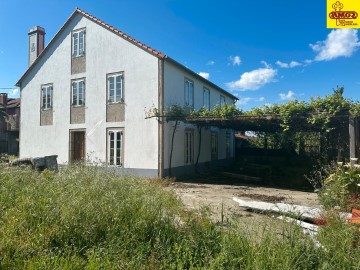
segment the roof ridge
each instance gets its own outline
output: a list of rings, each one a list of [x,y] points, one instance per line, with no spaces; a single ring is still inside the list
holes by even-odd
[[[48,49],[61,32],[62,32],[76,14],[80,14],[98,24],[102,26],[128,41],[156,57],[169,61],[174,64],[184,69],[200,79],[201,80],[205,81],[222,92],[223,92],[235,99],[239,99],[233,95],[229,92],[223,89],[217,85],[206,79],[201,76],[195,72],[169,57],[165,54],[141,42],[127,34],[123,32],[117,28],[103,21],[95,16],[88,13],[78,7],[77,6],[71,15],[60,29],[55,35],[44,49],[32,64],[25,72],[16,84],[18,86],[20,86],[21,82],[34,66],[36,65],[39,60]]]
[[[113,32],[119,35],[125,39],[131,42],[149,52],[161,58],[165,58],[166,56],[165,54],[143,43],[127,34],[115,27],[107,23],[93,15],[92,15],[77,7],[75,11],[80,13],[90,19],[94,21],[107,28]]]

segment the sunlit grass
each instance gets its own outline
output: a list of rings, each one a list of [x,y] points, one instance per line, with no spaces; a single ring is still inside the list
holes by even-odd
[[[353,230],[349,228],[336,230],[338,223],[331,225],[319,238],[324,247],[318,248],[295,227],[285,224],[282,235],[275,235],[266,230],[261,231],[262,224],[259,224],[259,238],[255,241],[234,222],[225,227],[212,222],[206,211],[198,214],[184,210],[183,206],[173,193],[164,190],[162,182],[133,177],[120,176],[97,167],[82,167],[66,168],[55,174],[47,171],[40,174],[31,171],[5,167],[0,164],[0,269],[356,269],[360,269],[359,248],[352,244]],[[335,247],[339,247],[335,256]]]

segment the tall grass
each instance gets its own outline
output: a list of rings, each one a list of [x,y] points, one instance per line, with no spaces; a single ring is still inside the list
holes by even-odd
[[[360,269],[359,248],[351,244],[343,246],[335,255],[332,240],[336,231],[322,234],[323,248],[317,248],[311,240],[303,237],[299,230],[285,224],[282,236],[274,235],[266,231],[255,241],[240,229],[235,222],[224,228],[213,223],[205,212],[201,214],[185,211],[174,194],[163,190],[161,181],[150,181],[140,178],[119,176],[96,167],[77,167],[64,169],[56,174],[46,171],[40,174],[31,171],[2,167],[0,166],[0,269],[356,269]],[[347,229],[347,233],[336,241],[352,243],[353,230]]]

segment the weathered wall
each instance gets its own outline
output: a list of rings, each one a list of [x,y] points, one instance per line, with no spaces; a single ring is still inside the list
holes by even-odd
[[[58,155],[58,163],[67,163],[69,150],[69,130],[80,129],[86,129],[86,152],[91,158],[106,162],[106,128],[125,127],[124,162],[124,168],[144,169],[157,172],[158,164],[158,125],[155,119],[145,120],[145,107],[149,108],[154,104],[158,104],[158,59],[99,25],[77,14],[76,16],[42,57],[22,83],[21,92],[22,101],[20,147],[20,157],[51,155]],[[106,106],[107,102],[106,85],[106,74],[123,71],[125,80],[125,117],[123,122],[106,122]],[[86,72],[71,75],[71,31],[86,27]],[[71,79],[86,78],[85,102],[85,123],[70,124],[71,90]],[[40,94],[41,84],[53,83],[53,125],[40,126]]]
[[[203,105],[203,87],[210,89],[210,106],[213,107],[220,102],[220,95],[224,95],[226,99],[226,104],[233,104],[234,100],[229,96],[227,96],[202,80],[171,63],[165,61],[164,72],[164,100],[165,106],[170,106],[174,103],[184,107],[184,79],[187,78],[194,82],[194,109],[199,110]],[[200,152],[199,163],[206,163],[211,161],[211,133],[214,132],[218,134],[218,160],[223,160],[234,157],[234,134],[233,130],[219,129],[215,127],[210,128],[202,128],[201,148]],[[180,122],[175,134],[172,161],[172,168],[179,167],[173,170],[176,173],[186,172],[186,167],[188,167],[188,173],[193,171],[191,164],[190,166],[185,166],[185,130],[194,130],[194,164],[195,164],[199,150],[199,135],[197,127],[192,125]],[[168,172],[171,147],[171,140],[175,122],[165,123],[164,134],[164,168]],[[226,152],[226,131],[230,132],[231,146],[230,157],[227,157]]]

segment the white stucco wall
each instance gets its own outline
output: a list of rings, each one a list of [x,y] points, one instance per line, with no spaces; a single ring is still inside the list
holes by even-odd
[[[59,163],[67,163],[69,156],[69,130],[76,129],[86,129],[86,153],[93,159],[105,162],[107,153],[106,148],[107,128],[125,127],[124,150],[124,167],[140,169],[158,169],[158,124],[156,119],[145,120],[145,109],[158,104],[158,58],[148,53],[101,26],[78,14],[60,35],[22,83],[21,92],[22,103],[21,112],[20,157],[31,157],[57,154]],[[113,123],[106,122],[106,74],[116,72],[124,72],[125,90],[125,121]],[[70,124],[71,80],[77,78],[86,78],[85,102],[86,106],[85,124]],[[71,75],[71,31],[86,27],[86,72],[78,74]],[[53,83],[53,125],[47,126],[40,126],[40,100],[41,84]]]
[[[197,77],[174,64],[166,61],[164,67],[164,100],[165,106],[170,106],[174,104],[184,106],[184,82],[185,78],[192,80],[194,83],[194,109],[199,110],[203,105],[203,91],[204,87],[210,89],[210,106],[213,107],[220,102],[220,95],[225,96],[226,104],[233,104],[234,100],[229,96],[221,92]],[[226,159],[226,132],[230,132],[231,138],[230,157],[234,157],[234,140],[233,138],[234,134],[233,130],[229,130],[214,128],[202,128],[202,138],[199,162],[200,163],[211,161],[211,133],[214,132],[218,134],[218,160]],[[193,129],[194,133],[194,164],[198,155],[199,141],[198,127],[180,122],[174,137],[174,144],[172,160],[172,167],[179,167],[185,165],[185,139],[184,135],[186,129]],[[164,158],[165,156],[164,165],[165,170],[169,168],[169,161],[173,129],[175,122],[169,122],[165,124],[164,133]]]

